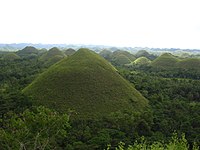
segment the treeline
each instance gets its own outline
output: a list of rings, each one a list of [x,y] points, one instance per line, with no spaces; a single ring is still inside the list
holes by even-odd
[[[41,106],[37,107],[32,105],[31,98],[22,94],[21,90],[35,79],[35,77],[46,69],[45,65],[39,61],[37,57],[29,59],[23,59],[10,61],[0,60],[0,148],[3,149],[121,149],[119,150],[127,149],[131,150],[136,149],[197,149],[200,144],[200,83],[198,73],[194,71],[180,72],[179,70],[161,71],[152,70],[147,67],[141,67],[131,68],[123,67],[119,69],[119,73],[132,83],[134,84],[135,88],[141,92],[149,101],[150,107],[142,114],[134,114],[130,112],[118,112],[111,114],[107,117],[96,120],[75,120],[71,119],[71,115],[73,115],[73,111],[70,111],[65,114],[60,113]]]
[[[195,79],[187,78],[176,78],[173,76],[166,74],[160,74],[160,72],[151,72],[147,70],[139,68],[135,68],[130,70],[125,69],[121,69],[120,73],[129,81],[134,84],[135,88],[141,92],[149,101],[153,114],[153,123],[151,127],[152,133],[151,140],[152,138],[159,139],[165,139],[170,138],[172,132],[175,131],[178,133],[185,133],[187,139],[189,143],[193,143],[194,141],[200,144],[200,129],[199,127],[200,123],[199,119],[200,115],[200,81]]]

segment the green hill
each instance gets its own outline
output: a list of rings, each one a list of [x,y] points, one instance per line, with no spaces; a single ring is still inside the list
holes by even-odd
[[[136,59],[134,55],[126,51],[118,50],[113,52],[113,56],[111,57],[115,58],[120,55],[124,55],[125,56],[132,61],[134,61]]]
[[[16,55],[18,54],[12,53],[8,53],[4,55],[3,58],[5,60],[12,61],[21,59],[20,56]]]
[[[39,52],[37,48],[36,50],[36,48],[31,46],[28,46],[23,49],[16,52],[18,56],[19,55],[21,57],[32,57],[34,56],[32,55],[37,56]]]
[[[151,65],[153,68],[160,69],[165,69],[163,70],[168,69],[172,69],[176,67],[176,63],[180,60],[171,54],[169,53],[165,53],[163,54],[154,60],[152,61]]]
[[[70,48],[64,51],[65,55],[69,56],[73,55],[76,51],[74,49]]]
[[[199,71],[200,69],[200,59],[196,58],[187,58],[185,59],[184,59],[178,62],[177,65],[178,68],[187,69],[194,69]]]
[[[120,54],[116,56],[111,60],[112,64],[119,66],[125,65],[126,64],[130,64],[131,62],[131,61],[128,57],[123,54]]]
[[[154,55],[149,53],[145,50],[141,50],[139,51],[134,55],[138,58],[141,57],[145,57],[151,60],[153,60],[157,57]]]
[[[65,55],[63,52],[56,47],[54,47],[50,49],[40,57],[40,60],[45,61],[46,61],[53,58],[55,56],[59,56],[57,55],[64,57]]]
[[[130,110],[130,111],[139,112],[143,110],[148,104],[146,99],[127,81],[123,78],[117,73],[115,68],[111,65],[103,58],[97,54],[87,49],[80,49],[73,55],[69,57],[64,59],[52,66],[46,71],[43,73],[36,79],[27,87],[22,91],[27,95],[32,96],[36,104],[41,104],[62,111],[66,111],[70,108],[76,112],[76,116],[83,118],[87,118],[100,117],[108,115],[112,112]]]
[[[140,57],[136,59],[133,63],[133,64],[138,65],[149,65],[151,62],[152,61],[145,57]]]
[[[100,51],[99,55],[100,55],[106,59],[107,60],[111,61],[112,57],[112,52],[108,50],[104,50]]]

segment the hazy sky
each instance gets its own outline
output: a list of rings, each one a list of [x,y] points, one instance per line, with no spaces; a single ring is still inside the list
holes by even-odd
[[[168,48],[172,47],[177,48],[196,48],[200,49],[200,0],[0,0],[0,43],[17,43],[21,42],[38,43],[55,43],[78,44],[101,44],[115,46],[130,46],[134,47],[138,46],[145,47],[155,47]]]

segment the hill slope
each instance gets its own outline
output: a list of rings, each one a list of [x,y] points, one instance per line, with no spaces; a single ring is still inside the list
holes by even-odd
[[[162,69],[171,69],[175,67],[176,67],[176,63],[180,60],[171,54],[169,53],[165,53],[163,54],[157,58],[153,61],[152,61],[151,65],[153,68]]]
[[[151,62],[152,61],[147,58],[142,56],[142,57],[137,58],[133,63],[137,65],[149,65]]]
[[[101,117],[110,114],[111,112],[129,110],[136,112],[142,111],[144,107],[148,105],[146,99],[127,81],[118,74],[113,66],[108,63],[107,61],[97,54],[87,49],[81,49],[70,57],[62,60],[49,68],[48,70],[43,73],[31,84],[22,91],[27,95],[32,96],[35,101],[35,103],[40,104],[63,111],[65,111],[69,108],[77,112],[77,116],[85,118]]]
[[[55,47],[52,48],[41,56],[40,59],[41,60],[46,61],[53,58],[55,56],[63,56],[64,58],[65,54],[57,48]]]
[[[32,57],[34,56],[34,57],[38,55],[39,52],[38,49],[37,49],[34,47],[30,46],[26,46],[25,48],[16,52],[18,56],[19,55],[21,57],[27,57],[25,58]]]
[[[118,56],[124,55],[125,56],[132,61],[134,61],[136,59],[134,55],[126,51],[118,50],[113,52],[113,56],[112,57],[114,58]]]
[[[16,55],[18,54],[12,53],[7,53],[9,54],[5,54],[3,58],[5,60],[12,61],[21,59],[20,56]]]
[[[177,67],[183,69],[194,69],[199,71],[200,69],[200,59],[196,58],[187,58],[182,60],[177,63]]]
[[[49,51],[48,51],[42,55],[41,56],[39,59],[39,60],[44,62],[45,65],[49,66],[53,64],[54,64],[59,61],[65,57],[65,54],[60,50],[56,47],[51,48]]]

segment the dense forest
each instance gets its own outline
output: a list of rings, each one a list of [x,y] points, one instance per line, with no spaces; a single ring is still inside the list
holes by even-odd
[[[72,49],[60,50],[55,47],[49,50],[44,49],[38,50],[33,47],[28,47],[16,52],[1,52],[0,57],[0,149],[77,149],[117,149],[121,150],[126,149],[132,150],[146,149],[150,149],[154,150],[159,149],[192,149],[194,150],[199,149],[200,141],[200,72],[199,68],[200,64],[200,59],[190,54],[189,58],[185,58],[167,53],[160,56],[154,55],[144,51],[140,51],[135,54],[118,50],[113,52],[106,50],[101,51],[99,55],[103,56],[105,59],[92,53],[85,52],[79,53],[81,57]],[[119,111],[108,112],[115,109],[111,106],[112,100],[106,102],[106,108],[100,108],[109,113],[100,117],[85,118],[77,115],[73,109],[68,109],[64,110],[57,107],[53,108],[53,103],[49,108],[47,104],[43,106],[39,103],[43,100],[40,100],[35,103],[35,96],[26,94],[26,87],[30,87],[40,81],[46,81],[49,72],[54,72],[55,68],[64,71],[60,66],[74,65],[74,59],[80,60],[82,64],[90,66],[82,66],[87,69],[103,67],[102,72],[111,72],[109,79],[114,78],[113,82],[120,82],[122,94],[117,96],[120,90],[110,89],[116,93],[111,96],[118,102],[116,98],[124,94],[123,89],[132,90],[133,87],[143,95],[144,99],[140,97],[138,93],[133,90],[136,98],[140,100],[140,104],[134,105],[136,110],[124,109],[122,105],[120,107],[115,106]],[[95,94],[102,92],[104,97],[109,97],[109,91],[105,88],[112,84],[104,86],[102,91],[90,85],[84,85],[84,89],[88,88],[88,95],[93,99],[100,101]],[[92,81],[88,81],[89,73],[83,75],[85,83],[94,82],[94,85],[99,86],[91,75]],[[100,80],[106,81],[107,74],[102,77],[97,75],[101,71],[97,71],[95,75]],[[76,92],[80,101],[84,98],[84,95],[79,95]],[[61,97],[61,95],[55,95],[54,99],[56,107],[56,97]],[[51,84],[40,83],[48,88]],[[98,93],[92,94],[91,89],[95,89]],[[83,105],[90,105],[90,99],[89,102],[83,102]],[[112,64],[115,67],[111,68],[108,64]],[[74,70],[81,69],[81,65]],[[45,103],[50,103],[45,98]],[[147,98],[148,105],[144,102]],[[67,98],[74,98],[71,95]],[[56,87],[56,89],[62,89],[63,88]],[[133,102],[138,103],[133,98]],[[85,55],[88,61],[85,61]],[[76,85],[77,88],[82,85]],[[67,82],[71,83],[72,79]],[[75,87],[74,83],[71,88]],[[127,93],[132,96],[131,92]],[[93,66],[96,62],[97,66]],[[90,72],[94,73],[94,69]],[[39,91],[36,95],[40,95]],[[119,101],[120,105],[123,102]],[[86,110],[82,111],[87,113]],[[95,109],[90,110],[95,111]]]

